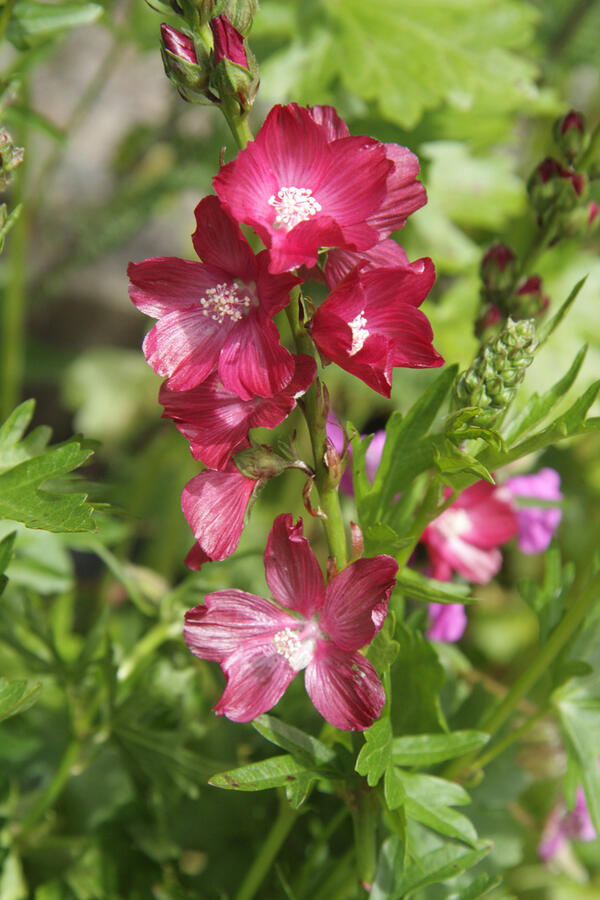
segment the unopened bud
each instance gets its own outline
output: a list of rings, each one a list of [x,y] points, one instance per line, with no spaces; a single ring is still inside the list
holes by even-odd
[[[539,276],[535,275],[527,278],[522,282],[518,288],[512,301],[511,315],[513,318],[526,319],[538,316],[546,310],[549,304],[549,296],[543,293],[542,288],[542,280]]]
[[[589,142],[589,135],[586,128],[585,118],[582,113],[572,110],[570,112],[556,120],[553,126],[553,135],[556,143],[570,165],[586,148]]]
[[[586,177],[563,165],[553,158],[547,157],[537,168],[530,177],[527,187],[532,204],[542,219],[551,211],[571,211],[583,197],[586,186]]]
[[[195,0],[194,5],[198,12],[201,25],[208,24],[212,18],[225,15],[234,28],[243,35],[247,34],[250,29],[253,18],[258,8],[258,0]]]
[[[3,189],[8,185],[11,179],[13,171],[23,162],[24,152],[23,148],[15,146],[9,134],[0,130],[0,188]]]
[[[248,48],[242,34],[238,32],[224,14],[210,19],[210,26],[213,34],[214,44],[213,56],[214,64],[212,83],[222,101],[233,97],[239,105],[241,114],[246,114],[252,106],[259,84],[258,69],[255,58]]]
[[[326,448],[324,456],[324,462],[328,472],[329,486],[336,487],[339,483],[345,468],[345,463],[332,441],[327,438],[326,443]]]
[[[278,476],[288,468],[293,467],[293,463],[281,457],[270,448],[266,446],[259,446],[243,450],[233,456],[233,460],[239,471],[248,478],[265,479]]]
[[[198,51],[191,37],[164,23],[161,26],[161,54],[166,74],[176,87],[183,99],[192,102],[210,102],[217,98],[212,98],[208,89],[210,70],[208,54],[202,49]]]
[[[455,404],[458,408],[469,407],[480,407],[482,411],[472,422],[483,427],[492,426],[512,401],[528,367],[533,360],[536,345],[535,334],[535,320],[527,319],[516,322],[509,318],[504,328],[494,340],[484,346],[469,369],[459,377],[455,390]]]

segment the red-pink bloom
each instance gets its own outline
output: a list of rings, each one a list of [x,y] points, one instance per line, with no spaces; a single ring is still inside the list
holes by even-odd
[[[244,38],[233,26],[225,15],[220,15],[210,19],[209,23],[213,35],[214,43],[214,61],[216,66],[223,59],[227,60],[248,69],[248,62],[244,46]]]
[[[285,272],[304,265],[310,268],[315,265],[320,247],[338,247],[353,250],[366,250],[404,223],[407,216],[425,203],[425,190],[415,179],[419,169],[417,158],[405,148],[384,144],[365,136],[349,137],[346,126],[331,107],[301,108],[296,103],[271,109],[257,136],[234,160],[221,168],[213,183],[217,194],[236,219],[253,226],[271,253],[270,272]]]
[[[463,491],[455,502],[428,525],[421,538],[428,552],[432,570],[432,577],[442,581],[450,580],[454,570],[472,582],[487,583],[501,569],[502,557],[498,547],[516,535],[519,527],[517,517],[510,494],[505,488],[499,488],[484,481],[480,481]]]
[[[448,604],[430,603],[428,607],[429,625],[426,635],[430,640],[441,642],[455,642],[461,639],[466,628],[467,620],[464,604]]]
[[[304,393],[313,381],[316,373],[316,365],[313,359],[305,355],[295,357],[295,374],[284,390],[270,398],[255,397],[249,400],[244,400],[221,385],[217,375],[213,375],[197,387],[187,391],[171,391],[166,384],[160,390],[159,401],[165,408],[162,416],[173,419],[179,430],[189,441],[192,455],[211,468],[222,469],[227,465],[233,453],[249,446],[247,435],[250,428],[262,427],[273,428],[282,422],[296,405],[296,399]]]
[[[443,364],[443,359],[432,345],[433,333],[428,319],[417,307],[425,298],[435,279],[435,269],[430,259],[422,259],[406,269],[392,268],[377,268],[365,271],[355,268],[338,285],[316,312],[311,324],[312,336],[321,353],[386,397],[390,397],[393,368],[401,366],[410,368],[437,367]]]
[[[573,810],[568,810],[562,800],[552,810],[546,822],[543,832],[541,841],[537,849],[538,854],[543,862],[549,862],[561,853],[570,841],[574,840],[589,842],[596,839],[596,832],[588,810],[585,795],[582,788],[578,787],[576,795],[576,802]]]
[[[358,265],[362,269],[383,268],[398,268],[409,271],[413,266],[417,272],[422,271],[422,259],[410,264],[404,250],[394,239],[384,239],[371,248],[361,253],[337,249],[329,250],[324,270],[325,281],[332,291],[350,271]]]
[[[239,544],[249,503],[262,484],[262,480],[246,477],[231,463],[225,472],[207,469],[189,481],[183,490],[181,501],[182,509],[197,542],[186,558],[186,565],[198,570],[202,564],[210,560],[222,560],[233,554]]]
[[[385,699],[384,690],[373,667],[358,650],[370,642],[383,624],[397,569],[396,561],[385,555],[355,561],[325,585],[320,568],[307,540],[303,535],[301,519],[294,525],[291,515],[279,515],[273,524],[265,553],[266,579],[275,601],[237,590],[226,590],[208,594],[203,605],[196,606],[186,614],[184,636],[190,650],[200,658],[218,662],[227,678],[225,690],[214,711],[236,721],[250,721],[276,704],[298,672],[305,668],[305,685],[310,698],[321,715],[335,727],[347,730],[365,730],[380,715]]]
[[[195,209],[197,227],[191,239],[202,263],[164,256],[129,265],[130,298],[141,311],[159,320],[144,340],[144,351],[148,362],[159,375],[168,376],[170,390],[189,389],[201,383],[216,371],[224,386],[246,400],[258,396],[269,397],[282,390],[292,378],[294,367],[292,356],[281,344],[272,316],[287,305],[291,288],[299,281],[292,275],[270,275],[268,271],[268,255],[265,250],[255,256],[237,225],[221,206],[217,197],[206,197]]]

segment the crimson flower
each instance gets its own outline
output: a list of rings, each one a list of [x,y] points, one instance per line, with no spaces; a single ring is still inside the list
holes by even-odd
[[[324,272],[325,281],[332,291],[350,271],[358,265],[362,270],[376,268],[397,268],[419,272],[423,270],[423,260],[419,260],[414,263],[409,263],[406,253],[400,245],[392,239],[384,239],[371,248],[360,253],[338,249],[333,249],[328,252]]]
[[[226,467],[233,453],[249,446],[247,435],[250,428],[260,427],[273,428],[282,422],[295,406],[297,398],[305,392],[315,378],[316,365],[313,359],[305,355],[294,357],[295,369],[292,379],[284,389],[270,398],[255,397],[245,401],[221,384],[216,374],[211,376],[200,385],[187,391],[174,391],[164,384],[159,393],[159,401],[164,407],[163,416],[173,419],[179,430],[190,442],[190,449],[194,458],[215,469],[222,469]]]
[[[443,365],[443,359],[432,345],[433,333],[428,319],[417,307],[425,298],[435,279],[435,269],[430,259],[422,259],[404,268],[378,268],[362,271],[357,266],[341,281],[315,313],[311,326],[312,336],[321,353],[386,397],[390,397],[393,368],[400,366],[412,368],[437,367]]]
[[[354,561],[325,586],[319,565],[302,530],[302,519],[294,525],[291,514],[282,514],[275,519],[264,555],[266,580],[275,600],[270,600],[239,590],[224,590],[206,595],[204,605],[197,605],[186,614],[184,636],[191,651],[200,658],[218,662],[227,678],[226,688],[214,711],[235,721],[249,721],[274,706],[298,672],[304,668],[306,690],[319,713],[335,727],[347,730],[365,730],[380,715],[385,699],[384,690],[372,665],[358,650],[370,642],[383,624],[397,569],[395,559],[385,555]]]
[[[251,478],[242,474],[231,462],[225,472],[207,469],[189,481],[183,490],[181,501],[182,509],[197,542],[188,554],[185,561],[189,568],[198,569],[207,561],[224,559],[233,554],[237,547],[243,530],[247,510],[251,500],[262,485],[262,479]]]
[[[339,247],[352,250],[366,250],[403,223],[411,212],[425,202],[424,188],[414,180],[419,168],[415,157],[405,148],[384,144],[365,136],[350,137],[346,126],[331,107],[304,108],[294,104],[272,108],[256,137],[233,161],[222,167],[213,182],[217,195],[237,220],[253,226],[271,253],[270,272],[285,272],[304,265],[310,268],[315,265],[320,247]]]
[[[197,227],[192,237],[194,247],[203,263],[165,256],[129,264],[130,298],[141,311],[159,320],[144,340],[144,351],[148,362],[159,375],[167,376],[169,390],[180,390],[195,387],[217,371],[223,386],[247,401],[256,396],[269,397],[282,390],[292,378],[294,367],[292,355],[280,345],[279,334],[272,317],[288,303],[290,290],[299,280],[291,275],[269,275],[268,270],[268,255],[265,250],[255,256],[237,225],[222,207],[216,197],[205,197],[195,209]]]
[[[454,570],[472,582],[487,583],[501,569],[502,557],[498,547],[516,535],[519,528],[518,520],[510,494],[505,488],[499,488],[485,481],[480,481],[463,491],[454,503],[429,524],[420,539],[425,544],[431,563],[433,577],[441,581],[449,581]]]

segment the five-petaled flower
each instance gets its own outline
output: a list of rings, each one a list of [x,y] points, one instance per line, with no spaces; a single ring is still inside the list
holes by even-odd
[[[270,533],[264,557],[266,578],[274,601],[238,590],[225,590],[206,595],[204,604],[195,607],[186,614],[184,634],[189,649],[200,658],[218,662],[227,678],[225,690],[214,710],[235,721],[249,721],[275,705],[298,672],[304,668],[306,690],[319,713],[335,727],[347,730],[365,730],[380,715],[385,699],[384,688],[371,664],[358,650],[371,642],[383,623],[397,570],[396,560],[385,555],[355,561],[325,584],[321,571],[307,539],[303,536],[301,519],[294,525],[291,515],[277,516]]]
[[[237,220],[252,226],[270,251],[270,272],[284,272],[303,266],[314,267],[320,248],[336,247],[360,251],[369,248],[404,224],[408,215],[425,203],[425,190],[416,179],[419,169],[417,158],[406,148],[382,143],[370,137],[349,135],[347,127],[331,107],[304,108],[294,104],[272,108],[256,137],[233,161],[222,167],[213,182],[217,195]]]
[[[168,257],[153,258],[129,265],[130,298],[141,311],[159,319],[144,340],[144,351],[148,362],[159,375],[168,376],[168,387],[173,390],[189,389],[203,382],[216,372],[225,387],[247,401],[255,396],[271,397],[289,384],[294,372],[294,362],[290,353],[281,345],[277,328],[271,318],[288,304],[290,289],[300,281],[292,275],[271,275],[268,271],[268,254],[265,250],[255,256],[236,223],[221,206],[216,197],[206,197],[196,208],[197,227],[192,237],[194,247],[203,263]]]

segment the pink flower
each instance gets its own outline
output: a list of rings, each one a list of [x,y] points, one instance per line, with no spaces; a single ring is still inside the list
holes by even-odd
[[[244,46],[244,38],[233,26],[225,15],[220,15],[210,19],[209,24],[213,35],[214,43],[214,61],[216,66],[223,59],[227,60],[248,69],[248,62]]]
[[[589,842],[596,839],[596,832],[589,814],[583,789],[578,786],[575,805],[572,811],[567,810],[563,801],[559,802],[550,813],[544,828],[541,841],[537,849],[538,854],[542,861],[547,863],[560,854],[571,840]]]
[[[295,366],[291,354],[281,346],[278,331],[271,318],[288,303],[290,290],[299,280],[293,276],[268,274],[268,254],[264,251],[255,256],[236,224],[222,208],[216,197],[207,197],[195,208],[197,227],[191,239],[202,263],[174,258],[154,258],[129,265],[130,298],[141,311],[159,320],[144,340],[144,351],[148,362],[158,374],[169,377],[168,387],[172,390],[190,389],[217,372],[224,387],[246,400],[258,396],[269,397],[282,390],[292,378]]]
[[[440,642],[455,642],[461,639],[466,628],[467,620],[464,604],[449,604],[429,603],[428,609],[430,624],[426,634],[428,639]]]
[[[247,435],[250,428],[262,427],[273,428],[282,422],[295,406],[297,398],[305,392],[315,378],[316,364],[310,357],[302,355],[294,357],[295,371],[292,379],[284,389],[270,398],[255,397],[249,400],[244,400],[221,385],[217,375],[212,375],[200,385],[187,391],[171,391],[166,384],[162,386],[159,395],[159,402],[165,407],[163,416],[174,420],[180,432],[189,440],[191,452],[194,458],[215,469],[222,469],[226,467],[233,453],[249,446]]]
[[[227,678],[226,688],[214,711],[235,721],[250,721],[276,704],[298,672],[304,668],[306,690],[319,713],[335,727],[347,730],[365,730],[380,715],[385,699],[384,690],[373,667],[358,650],[370,642],[383,624],[397,569],[396,561],[385,555],[357,560],[337,575],[325,586],[320,568],[307,540],[303,535],[301,519],[294,525],[291,515],[279,515],[273,524],[264,557],[267,582],[275,601],[237,590],[226,590],[208,594],[203,605],[196,606],[186,614],[184,636],[190,650],[200,658],[218,662]]]
[[[403,248],[392,239],[384,239],[370,249],[359,253],[345,250],[333,249],[328,252],[324,272],[325,280],[329,288],[333,290],[346,275],[357,265],[362,269],[383,268],[398,268],[410,271],[422,271],[424,260],[419,260],[411,264]]]
[[[436,272],[430,259],[422,259],[407,269],[389,268],[377,268],[365,271],[355,268],[338,285],[316,312],[311,324],[312,336],[321,353],[386,397],[390,397],[393,368],[400,366],[413,368],[437,367],[443,364],[443,359],[432,346],[433,333],[429,321],[417,307],[424,299],[434,282]]]
[[[517,506],[516,511],[518,519],[518,546],[525,554],[534,554],[544,552],[549,545],[562,517],[562,510],[558,507]],[[564,498],[560,490],[560,476],[553,468],[544,468],[537,473],[529,475],[515,476],[505,481],[505,486],[515,498],[523,497],[548,501],[560,501]]]
[[[365,455],[365,470],[368,480],[372,484],[380,462],[386,437],[386,430],[379,430],[374,433]],[[327,436],[340,456],[344,448],[344,434],[340,424],[331,412],[326,425]],[[341,490],[350,495],[354,494],[351,464],[353,454],[351,443],[348,447],[348,464],[342,476],[340,483]]]
[[[182,509],[197,542],[186,558],[186,566],[198,570],[203,563],[212,560],[222,560],[233,554],[237,547],[243,530],[248,506],[262,484],[262,480],[246,477],[231,463],[226,471],[222,472],[208,469],[191,479],[183,490],[181,501]]]
[[[425,545],[430,559],[433,578],[443,581],[450,580],[454,570],[472,582],[487,583],[501,569],[502,557],[498,547],[515,536],[518,530],[518,521],[510,495],[504,488],[498,488],[482,480],[463,491],[454,503],[429,524],[420,539]]]
[[[319,248],[338,247],[353,250],[366,250],[404,223],[407,216],[425,202],[425,190],[416,180],[418,161],[406,148],[384,144],[365,136],[350,137],[346,126],[331,107],[302,108],[295,103],[271,109],[257,136],[234,160],[221,168],[213,183],[217,194],[238,221],[252,225],[271,253],[270,272],[285,272],[304,265],[310,268],[316,264]]]

